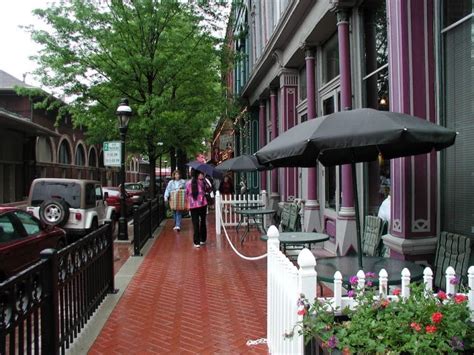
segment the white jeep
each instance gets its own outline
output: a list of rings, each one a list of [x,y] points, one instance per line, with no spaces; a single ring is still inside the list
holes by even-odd
[[[28,201],[27,211],[31,213],[45,224],[59,226],[66,230],[69,237],[84,235],[96,229],[105,223],[114,221],[116,212],[114,207],[108,206],[106,201],[107,193],[104,196],[100,182],[92,180],[71,179],[61,178],[41,178],[33,180],[30,190]]]

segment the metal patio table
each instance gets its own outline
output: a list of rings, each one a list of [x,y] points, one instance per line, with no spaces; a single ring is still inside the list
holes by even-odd
[[[250,220],[253,220],[254,224],[255,225],[260,228],[262,232],[266,233],[266,230],[264,226],[264,215],[271,215],[276,213],[276,210],[272,209],[256,208],[251,209],[241,209],[234,212],[242,216],[242,217],[236,229],[237,233],[240,226],[242,222],[245,217],[247,218],[247,223],[245,231],[242,235],[240,239],[242,245],[250,230]],[[260,219],[261,223],[259,223],[259,216],[261,217]]]
[[[287,246],[294,246],[303,245],[303,246],[307,245],[309,249],[311,249],[311,245],[329,240],[329,236],[323,233],[309,232],[281,232],[278,238],[285,254],[287,250]],[[269,236],[263,234],[261,237],[262,240],[267,241]]]
[[[372,280],[374,285],[378,285],[378,275],[381,269],[385,269],[388,274],[388,285],[397,285],[401,284],[401,273],[404,268],[410,269],[410,281],[418,281],[422,279],[424,269],[422,266],[410,261],[389,258],[369,256],[363,256],[362,260],[364,273],[371,272],[375,273],[376,277]],[[349,277],[356,275],[361,268],[358,265],[358,256],[341,256],[322,258],[316,259],[316,268],[318,281],[334,283],[334,275],[336,271],[340,271],[342,275],[343,285],[349,286]]]

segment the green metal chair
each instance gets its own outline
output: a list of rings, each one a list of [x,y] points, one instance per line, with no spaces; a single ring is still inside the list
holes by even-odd
[[[443,231],[438,239],[434,265],[434,286],[437,288],[446,289],[446,284],[445,271],[448,266],[452,266],[455,270],[457,276],[461,278],[461,282],[467,280],[467,272],[469,265],[469,261],[471,253],[471,246],[473,239],[462,235]]]
[[[362,241],[362,250],[364,255],[371,256],[380,256],[382,248],[382,241],[381,237],[387,223],[380,218],[376,216],[366,216],[365,218],[363,238]]]
[[[289,209],[289,221],[287,231],[292,232],[300,231],[300,219],[299,210],[300,210],[299,206],[295,203],[291,203]]]
[[[289,225],[290,219],[290,205],[289,203],[285,203],[282,210],[280,218],[280,230],[283,232],[287,231]]]

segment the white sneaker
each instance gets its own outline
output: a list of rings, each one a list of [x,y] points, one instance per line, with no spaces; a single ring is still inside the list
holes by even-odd
[[[205,240],[204,242],[200,242],[200,245],[205,245],[206,244]]]
[[[174,226],[173,229],[174,230],[178,229],[178,227]]]
[[[175,227],[175,229],[179,232],[180,231],[180,227]]]
[[[199,248],[200,248],[200,244],[194,244],[194,247]]]

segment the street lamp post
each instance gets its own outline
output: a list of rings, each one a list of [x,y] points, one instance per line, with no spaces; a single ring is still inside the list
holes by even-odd
[[[126,197],[125,186],[124,186],[126,178],[125,173],[125,140],[128,127],[129,120],[132,114],[132,110],[128,104],[128,99],[122,99],[117,109],[116,114],[118,118],[119,129],[120,133],[121,151],[121,165],[120,178],[121,182],[120,197],[120,212],[118,236],[118,240],[128,240],[128,232],[126,216],[126,206],[125,199]]]

